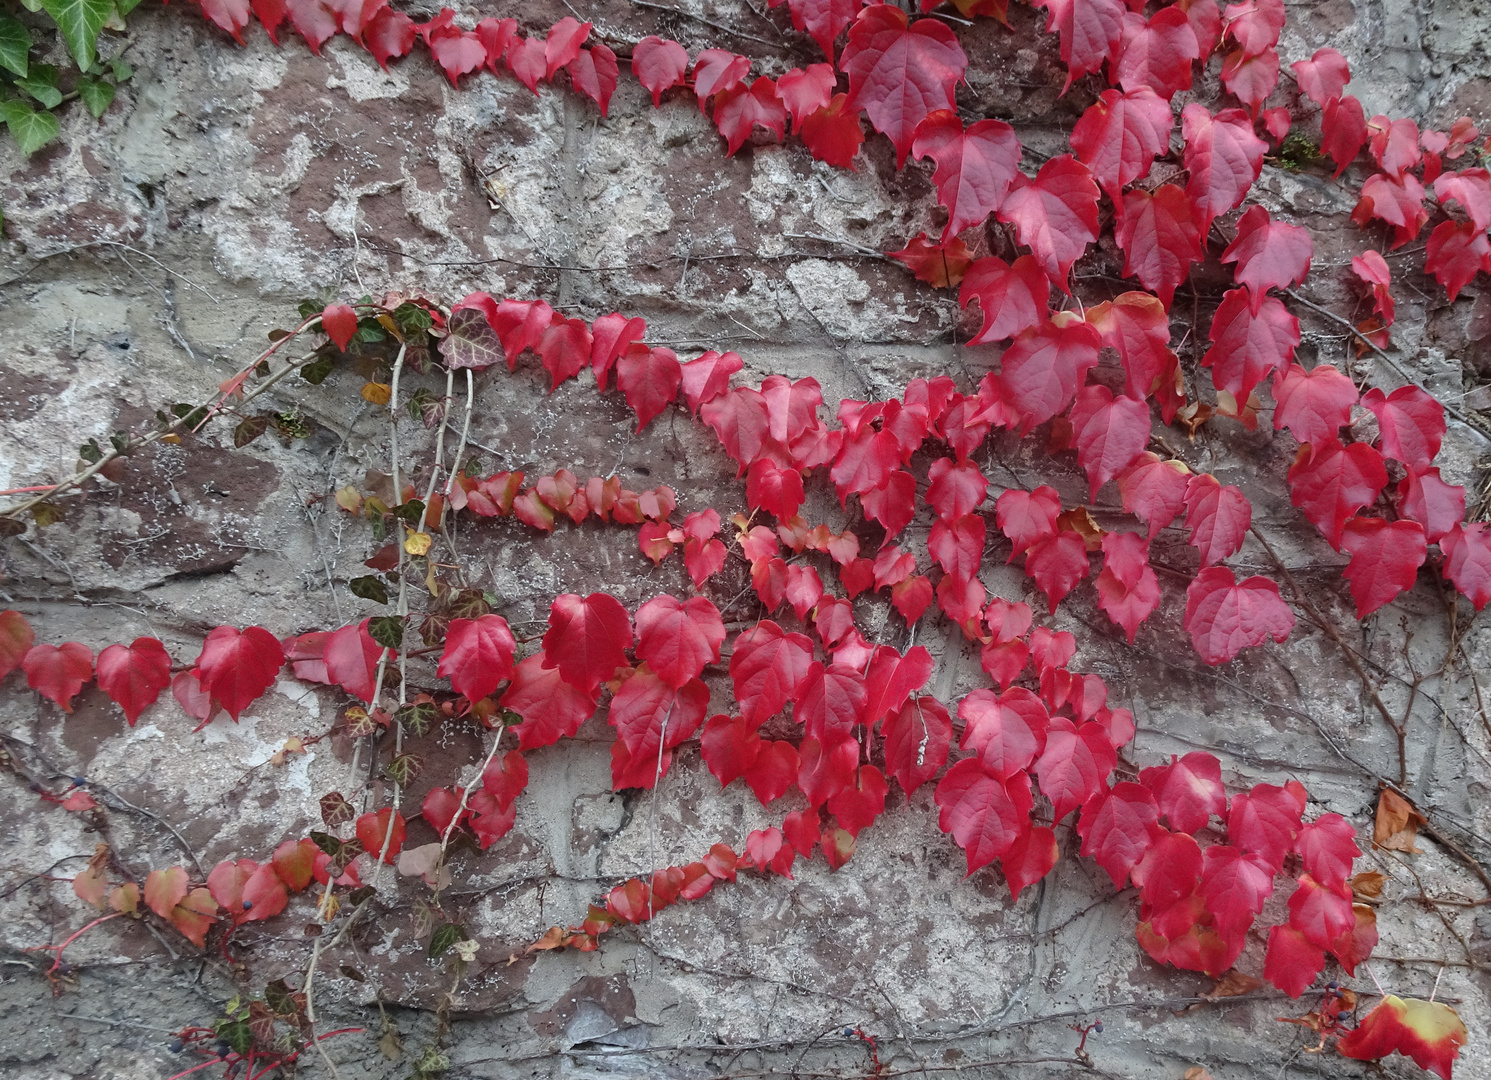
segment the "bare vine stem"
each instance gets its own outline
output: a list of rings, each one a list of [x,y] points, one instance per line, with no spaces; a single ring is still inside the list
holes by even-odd
[[[399,416],[399,387],[406,354],[406,345],[401,342],[392,371],[390,398],[391,432],[391,472],[396,506],[403,503],[403,494],[400,481],[398,428]],[[405,572],[405,547],[410,529],[406,520],[399,518],[401,542],[397,544],[399,586],[397,608],[400,631],[400,680],[399,705],[403,704],[407,692],[406,661],[402,647],[403,620],[407,613],[407,576]],[[400,803],[401,787],[396,777],[393,784],[392,809],[375,869],[372,884],[376,890],[381,880],[393,833],[393,817]],[[374,688],[375,700],[381,699],[383,678],[390,648],[384,646],[380,655],[378,674]],[[395,757],[402,751],[402,723],[396,711],[393,721],[395,740]]]

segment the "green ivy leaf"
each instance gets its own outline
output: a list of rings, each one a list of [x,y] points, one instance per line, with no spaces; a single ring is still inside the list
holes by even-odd
[[[324,821],[328,828],[335,828],[350,821],[356,817],[356,810],[346,798],[338,792],[330,792],[320,798],[320,810]],[[324,850],[328,850],[321,841],[316,839],[317,834],[313,832],[310,837]],[[335,854],[331,850],[327,854]]]
[[[30,95],[47,108],[54,108],[61,103],[63,95],[58,86],[58,70],[54,65],[39,63],[30,64],[30,72],[27,78],[15,80],[15,85]]]
[[[170,411],[175,417],[183,419],[182,427],[189,431],[194,430],[206,421],[210,415],[206,408],[185,403],[177,403],[170,406]]]
[[[436,928],[432,935],[428,950],[428,957],[434,959],[439,957],[449,950],[457,943],[468,939],[468,936],[462,927],[454,923],[445,923]]]
[[[386,776],[402,787],[408,787],[418,774],[422,764],[419,758],[411,754],[402,754],[393,758],[386,768]]]
[[[491,613],[492,609],[481,589],[462,589],[451,601],[448,613],[451,618],[477,619]]]
[[[398,649],[402,647],[403,631],[403,618],[396,616],[386,616],[369,619],[369,634],[377,644],[390,649]]]
[[[334,357],[330,353],[322,352],[316,359],[305,365],[300,370],[300,376],[307,382],[313,385],[320,385],[328,376],[334,367]]]
[[[22,79],[28,76],[28,56],[32,41],[29,30],[17,20],[0,14],[0,66]]]
[[[42,0],[42,5],[57,24],[80,69],[86,72],[91,68],[96,57],[96,41],[101,30],[115,10],[115,0]]]
[[[42,502],[32,508],[33,518],[38,528],[43,528],[61,521],[65,518],[62,509],[54,503]]]
[[[79,458],[90,464],[97,464],[102,458],[103,452],[95,438],[90,438],[87,443],[81,445],[78,450]]]
[[[269,983],[265,988],[265,1003],[276,1015],[295,1017],[301,1012],[301,1002],[297,1000],[297,995],[291,991],[284,979],[280,979]]]
[[[418,499],[410,499],[394,508],[393,515],[412,525],[417,527],[425,512],[424,502]]]
[[[121,83],[132,78],[134,72],[130,64],[117,57],[110,58],[109,65],[116,83]]]
[[[348,584],[349,589],[354,596],[383,604],[388,604],[388,595],[383,580],[375,575],[365,575],[350,580]]]
[[[247,1021],[235,1020],[224,1021],[220,1020],[216,1026],[216,1033],[219,1039],[225,1042],[236,1052],[241,1055],[247,1054],[254,1044],[253,1033]]]
[[[396,712],[395,718],[403,727],[406,732],[416,737],[422,737],[430,731],[439,716],[439,710],[433,701],[423,701],[404,706]]]
[[[79,78],[77,89],[82,100],[89,111],[95,118],[101,117],[111,104],[115,96],[116,89],[113,83],[85,75]]]
[[[57,136],[60,130],[58,119],[48,111],[37,112],[27,103],[18,99],[0,101],[0,115],[4,120],[11,135],[15,139],[23,154],[30,156]]]
[[[115,0],[115,7],[118,13],[121,17],[130,13],[142,0]]]

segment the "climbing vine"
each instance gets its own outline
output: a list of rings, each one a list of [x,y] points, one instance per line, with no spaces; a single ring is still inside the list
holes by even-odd
[[[1267,156],[1293,161],[1303,122],[1340,179],[1364,153],[1372,164],[1352,220],[1392,250],[1416,238],[1434,215],[1423,264],[1451,299],[1491,263],[1491,182],[1478,129],[1467,117],[1442,132],[1363,111],[1341,54],[1326,48],[1289,66],[1297,93],[1280,90],[1282,2],[1048,0],[1068,80],[1109,81],[1070,133],[1070,150],[1024,171],[1024,149],[1009,122],[960,115],[955,94],[969,64],[952,23],[1007,14],[999,0],[912,13],[893,5],[787,0],[793,24],[820,45],[828,62],[751,79],[752,58],[647,36],[619,54],[576,17],[535,34],[510,17],[459,27],[450,8],[421,24],[383,2],[207,0],[205,15],[239,41],[255,18],[276,42],[287,21],[314,51],[344,32],[386,66],[422,43],[454,87],[484,71],[537,88],[560,77],[606,115],[624,61],[660,109],[689,94],[711,111],[729,154],[790,127],[815,159],[852,169],[869,127],[892,143],[898,168],[927,159],[945,226],[890,255],[983,316],[971,345],[1004,344],[998,367],[975,384],[945,375],[911,380],[898,398],[842,401],[829,421],[818,381],[773,375],[746,386],[741,355],[711,351],[684,361],[625,313],[568,317],[541,298],[393,298],[301,306],[301,320],[203,402],[165,405],[153,426],[82,446],[76,475],[29,491],[2,515],[9,536],[56,522],[119,457],[231,418],[233,445],[304,434],[295,414],[246,407],[286,377],[314,386],[357,356],[364,398],[392,423],[388,482],[331,492],[338,509],[367,526],[367,570],[347,587],[382,613],[327,630],[282,637],[266,627],[217,626],[190,662],[149,636],[94,652],[78,642],[39,643],[18,611],[0,613],[0,666],[66,713],[90,681],[118,704],[128,725],[169,696],[201,725],[242,716],[285,672],[350,698],[339,728],[363,754],[389,746],[390,804],[372,808],[363,789],[323,794],[322,827],[253,858],[134,874],[104,845],[72,888],[101,918],[159,919],[199,947],[286,911],[294,894],[311,891],[321,920],[345,930],[376,897],[387,868],[427,885],[438,914],[453,849],[485,849],[508,833],[529,777],[525,753],[569,739],[602,708],[612,728],[612,787],[651,789],[692,745],[724,788],[742,780],[764,807],[796,794],[806,805],[743,837],[701,843],[698,860],[621,882],[530,947],[600,949],[605,935],[751,873],[786,875],[817,851],[838,871],[883,812],[893,779],[908,795],[931,784],[940,826],[965,853],[969,874],[997,864],[1014,898],[1053,870],[1068,822],[1078,851],[1140,897],[1136,940],[1156,963],[1227,977],[1275,890],[1289,888],[1287,919],[1268,928],[1262,978],[1297,999],[1335,968],[1353,977],[1376,946],[1376,873],[1356,871],[1357,827],[1336,813],[1312,814],[1298,781],[1228,792],[1217,757],[1198,751],[1165,762],[1133,759],[1134,720],[1099,675],[1074,668],[1081,642],[1038,623],[1091,577],[1097,606],[1130,644],[1148,619],[1175,617],[1211,666],[1293,632],[1296,616],[1277,580],[1228,567],[1250,535],[1272,555],[1245,491],[1191,465],[1165,434],[1234,422],[1255,430],[1264,414],[1299,447],[1286,479],[1293,504],[1337,552],[1360,620],[1427,579],[1449,584],[1475,612],[1491,601],[1491,533],[1435,465],[1454,409],[1414,383],[1366,389],[1331,364],[1300,365],[1296,292],[1315,256],[1310,231],[1245,202]],[[589,371],[600,393],[618,392],[642,429],[672,408],[696,418],[738,468],[740,505],[681,510],[672,489],[628,490],[618,476],[484,474],[466,454],[478,373],[531,366],[531,356],[554,388]],[[604,591],[554,597],[542,637],[519,641],[494,596],[466,583],[448,526],[510,516],[537,535],[597,519],[658,564],[679,553],[693,590],[628,607]],[[1304,1023],[1346,1057],[1374,1060],[1396,1051],[1447,1078],[1467,1031],[1450,1005],[1389,994],[1362,1013],[1355,992],[1330,981]],[[299,990],[282,981],[180,1039],[258,1077],[324,1045],[315,1030],[313,961]],[[1057,468],[1068,453],[1087,478],[1091,504],[1112,483],[1132,528],[1106,528],[1047,484],[994,490],[979,457],[995,432],[1042,441]],[[406,807],[401,796],[421,767],[419,740],[454,718],[474,718],[491,734],[480,773]],[[1198,359],[1214,385],[1187,391],[1169,312],[1195,265],[1213,257],[1233,273]],[[914,628],[938,613],[977,647],[989,685],[946,703],[927,692],[935,663]],[[1367,246],[1350,264],[1371,315],[1344,323],[1360,353],[1393,361],[1394,279],[1381,252]],[[1192,552],[1183,612],[1165,613],[1150,542],[1178,528]],[[1086,296],[1072,270],[1109,231],[1137,288]],[[1382,784],[1374,841],[1429,823],[1405,795],[1406,766]],[[751,625],[728,633],[716,586],[732,558],[748,569]],[[979,572],[991,551],[1024,561],[1027,599],[990,596]],[[1230,108],[1184,105],[1172,102],[1217,57]],[[430,930],[429,954],[468,962],[474,947],[460,923],[440,916]],[[802,515],[815,484],[863,519],[837,530]],[[37,793],[72,813],[102,812],[85,779]],[[892,608],[907,632],[900,648],[866,637],[864,614]],[[400,455],[398,429],[415,423],[435,432],[430,461]],[[933,518],[923,551],[902,535],[924,506]],[[712,716],[708,673],[729,681],[730,705]],[[1317,615],[1276,558],[1295,606]],[[434,838],[408,844],[416,816]]]

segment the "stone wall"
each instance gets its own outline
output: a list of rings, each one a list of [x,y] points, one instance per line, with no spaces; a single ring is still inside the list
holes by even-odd
[[[203,399],[310,296],[422,292],[448,302],[472,290],[545,300],[583,318],[621,309],[686,358],[708,347],[740,351],[752,383],[773,372],[819,379],[828,400],[896,395],[912,377],[950,372],[967,389],[997,360],[997,350],[965,347],[978,318],[876,254],[936,226],[928,165],[897,171],[887,141],[872,137],[850,172],[760,138],[732,158],[689,96],[652,104],[625,74],[607,119],[574,93],[481,75],[454,91],[423,55],[384,71],[343,38],[313,57],[298,39],[277,50],[256,30],[240,49],[182,7],[132,14],[127,57],[139,72],[101,122],[66,112],[63,139],[26,162],[2,139],[0,488],[42,483],[70,473],[79,443],[146,420],[163,402]],[[688,746],[656,792],[610,792],[609,729],[598,717],[572,741],[528,755],[533,778],[510,835],[484,853],[460,856],[446,901],[482,946],[454,991],[450,962],[425,959],[421,887],[405,880],[386,909],[324,957],[316,997],[327,1023],[367,1026],[328,1045],[344,1077],[405,1076],[435,1031],[434,1009],[449,993],[451,1077],[869,1075],[857,1027],[876,1038],[888,1069],[1019,1077],[1075,1075],[1073,1025],[1104,1021],[1086,1047],[1102,1076],[1178,1079],[1198,1064],[1218,1079],[1366,1073],[1338,1056],[1306,1054],[1302,1030],[1274,1020],[1308,1009],[1271,992],[1206,1003],[1212,980],[1157,967],[1135,944],[1133,891],[1117,894],[1064,828],[1058,869],[1016,904],[992,869],[965,878],[963,854],[938,830],[929,788],[892,800],[844,870],[799,862],[794,880],[753,876],[606,938],[599,953],[523,953],[550,924],[575,921],[610,884],[777,822],[738,784],[723,792]],[[234,725],[220,719],[198,734],[173,702],[156,705],[130,730],[96,687],[66,717],[11,678],[0,697],[5,747],[41,775],[85,775],[107,808],[102,831],[33,797],[13,772],[0,772],[9,842],[0,880],[0,1064],[15,1078],[157,1078],[196,1063],[167,1053],[168,1030],[214,1018],[232,992],[304,970],[313,938],[310,900],[236,934],[246,967],[117,921],[69,947],[74,986],[53,998],[32,945],[61,940],[85,919],[66,882],[101,840],[142,868],[265,854],[318,822],[317,797],[348,782],[348,748],[329,738],[281,767],[268,762],[288,737],[327,730],[346,701],[286,680]],[[119,479],[68,505],[66,522],[0,543],[0,599],[27,615],[43,640],[103,645],[151,633],[185,660],[213,625],[258,623],[283,636],[373,613],[344,588],[372,549],[367,531],[324,497],[390,467],[387,415],[359,401],[359,377],[344,369],[319,389],[289,382],[273,399],[311,421],[311,438],[233,450],[226,431],[130,457]],[[1131,649],[1081,589],[1050,622],[1080,635],[1076,667],[1100,672],[1139,721],[1131,766],[1204,747],[1220,757],[1231,788],[1294,777],[1369,838],[1379,776],[1398,777],[1397,746],[1331,638],[1302,616],[1291,640],[1206,669],[1179,627],[1186,573],[1163,575],[1164,602]],[[1462,851],[1491,861],[1491,724],[1478,704],[1491,660],[1485,618],[1451,627],[1430,579],[1359,627],[1335,555],[1290,505],[1283,479],[1295,446],[1265,421],[1256,433],[1216,420],[1193,441],[1167,431],[1174,452],[1244,489],[1295,577],[1368,666],[1395,715],[1407,709],[1407,788]],[[744,508],[744,487],[710,433],[673,408],[639,434],[618,395],[598,396],[587,375],[550,393],[531,359],[478,377],[472,439],[485,467],[618,475],[629,488],[672,485],[684,510]],[[1295,3],[1280,47],[1286,63],[1331,43],[1348,55],[1366,109],[1432,122],[1491,117],[1482,3]],[[1454,1001],[1473,1033],[1456,1077],[1486,1080],[1491,921],[1480,882],[1448,846],[1425,839],[1422,854],[1369,853],[1363,864],[1388,874],[1372,971],[1388,990]],[[520,638],[538,633],[556,592],[605,589],[629,605],[687,584],[677,556],[653,568],[628,531],[591,523],[539,538],[513,521],[462,523],[455,537],[470,582],[496,594]],[[1081,83],[1059,99],[1058,53],[1029,8],[1012,6],[1010,31],[986,19],[960,33],[971,62],[964,112],[1008,118],[1032,151],[1055,154],[1096,88]],[[1399,362],[1448,402],[1491,374],[1491,296],[1479,281],[1449,305],[1413,255],[1396,259]],[[713,24],[616,0],[584,13],[618,50],[649,32],[752,54],[766,75],[822,58],[784,16],[728,1],[689,8]],[[1317,257],[1304,295],[1340,314],[1355,310],[1345,264],[1370,241],[1347,222],[1355,186],[1269,164],[1254,196],[1274,213],[1315,231]],[[1087,484],[1069,460],[1003,435],[979,459],[996,488],[1044,479],[1079,504]],[[405,809],[481,762],[482,733],[456,722],[437,729]],[[982,682],[976,650],[930,615],[915,633],[939,661],[931,689],[947,702]],[[1389,388],[1400,378],[1352,349],[1337,326],[1301,307],[1303,354]],[[734,558],[707,589],[734,629],[757,618],[744,564]],[[1171,317],[1191,388],[1211,308],[1180,298]],[[1445,479],[1478,485],[1487,438],[1451,424]],[[1120,290],[1121,257],[1108,240],[1077,269],[1089,299]],[[864,600],[857,611],[867,637],[904,647],[907,631],[882,600]],[[994,595],[1030,599],[1027,579],[992,546],[981,577]],[[858,521],[815,485],[806,513],[837,528]],[[1213,255],[1194,282],[1213,301],[1231,277]],[[1189,566],[1178,529],[1156,541],[1156,562]],[[520,12],[532,29],[562,18],[569,5],[543,1]],[[380,1005],[403,1037],[403,1056],[380,1054]],[[1250,540],[1237,569],[1274,575],[1274,563]],[[427,462],[429,434],[405,421],[400,438]],[[1263,940],[1256,934],[1238,966],[1261,973]],[[729,690],[722,665],[707,679],[721,708]],[[432,663],[411,663],[415,685],[435,685]],[[1394,1057],[1388,1076],[1418,1072]]]

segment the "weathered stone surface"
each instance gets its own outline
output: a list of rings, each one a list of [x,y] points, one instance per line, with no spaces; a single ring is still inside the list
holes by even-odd
[[[706,348],[737,349],[753,382],[773,372],[818,378],[828,401],[898,394],[911,377],[950,372],[966,389],[997,361],[998,350],[964,347],[978,318],[877,255],[939,225],[926,164],[898,172],[885,140],[872,139],[850,173],[760,140],[733,157],[687,95],[656,109],[625,75],[606,119],[568,91],[479,75],[456,92],[422,56],[384,71],[343,39],[312,57],[299,41],[235,48],[190,10],[132,14],[134,79],[101,122],[64,110],[65,139],[26,162],[4,141],[0,483],[20,488],[69,474],[79,443],[147,420],[163,403],[203,400],[310,296],[422,292],[449,302],[472,290],[545,299],[574,316],[624,310],[685,358]],[[433,1010],[448,999],[450,1076],[699,1077],[786,1071],[868,1075],[864,1030],[889,1068],[1014,1076],[1075,1075],[1073,1025],[1104,1019],[1086,1046],[1103,1075],[1177,1079],[1194,1064],[1221,1080],[1291,1073],[1362,1076],[1355,1062],[1299,1053],[1300,1031],[1273,1019],[1308,1009],[1269,993],[1193,1008],[1210,980],[1156,967],[1134,943],[1135,897],[1114,892],[1064,827],[1057,871],[1014,905],[995,871],[966,876],[962,854],[938,829],[930,789],[892,799],[842,871],[799,862],[793,880],[752,876],[608,937],[599,953],[523,953],[551,924],[576,922],[609,885],[779,821],[792,799],[764,811],[738,783],[722,793],[689,745],[655,792],[610,792],[610,731],[600,716],[565,744],[533,753],[515,830],[488,851],[459,853],[444,906],[481,944],[458,984],[449,960],[427,961],[427,889],[402,880],[388,906],[323,957],[315,986],[324,1025],[368,1027],[327,1044],[344,1077],[404,1076],[436,1034]],[[235,934],[246,968],[118,919],[69,946],[69,993],[52,998],[37,944],[61,941],[85,919],[66,882],[103,839],[135,870],[266,854],[319,822],[318,796],[352,784],[350,748],[332,737],[270,765],[287,738],[328,731],[346,697],[284,680],[235,725],[219,719],[199,734],[172,701],[156,705],[130,730],[96,687],[66,717],[11,677],[0,696],[2,744],[38,781],[83,775],[107,809],[98,819],[61,812],[0,772],[9,842],[0,894],[0,1062],[13,1077],[162,1077],[199,1062],[166,1053],[167,1032],[213,1019],[231,994],[303,972],[313,945],[313,901]],[[104,645],[152,633],[187,663],[213,625],[260,623],[282,636],[378,613],[344,588],[377,545],[326,495],[389,469],[388,418],[358,398],[360,375],[342,368],[318,389],[287,381],[266,407],[299,411],[314,433],[287,446],[270,436],[234,452],[229,427],[130,457],[118,478],[67,504],[66,523],[0,542],[0,600],[26,613],[42,640]],[[1081,587],[1050,623],[1080,635],[1079,666],[1100,672],[1140,724],[1124,770],[1204,747],[1219,756],[1232,789],[1292,776],[1369,838],[1378,777],[1399,780],[1398,746],[1331,638],[1303,616],[1292,639],[1207,670],[1179,626],[1194,556],[1176,529],[1156,541],[1164,604],[1129,649]],[[1491,857],[1491,729],[1481,704],[1491,651],[1484,618],[1451,624],[1431,577],[1359,628],[1334,554],[1290,505],[1284,478],[1295,444],[1265,421],[1256,433],[1215,421],[1193,442],[1168,429],[1174,452],[1248,491],[1259,523],[1308,597],[1361,656],[1394,716],[1406,714],[1405,785],[1449,838],[1484,866]],[[639,434],[619,395],[598,396],[588,374],[552,393],[531,355],[517,372],[478,375],[470,446],[486,467],[620,476],[629,487],[674,486],[683,511],[744,508],[744,487],[710,432],[671,408]],[[1281,48],[1287,63],[1328,42],[1347,52],[1366,108],[1440,123],[1489,110],[1482,5],[1342,3],[1293,7]],[[1448,846],[1425,838],[1422,855],[1368,854],[1387,876],[1373,973],[1387,990],[1454,1001],[1473,1032],[1456,1077],[1489,1078],[1486,890]],[[492,592],[521,638],[537,636],[556,592],[605,589],[629,605],[689,586],[677,554],[654,569],[626,529],[589,523],[540,537],[513,521],[460,521],[453,534],[469,584]],[[1011,119],[1028,148],[1053,155],[1099,87],[1080,83],[1060,98],[1057,50],[1025,6],[961,32],[972,58],[966,110]],[[1488,371],[1486,295],[1474,285],[1448,305],[1412,248],[1396,257],[1399,363],[1452,403]],[[1347,221],[1352,185],[1269,165],[1254,197],[1317,236],[1308,299],[1345,317],[1361,313],[1345,264],[1366,242]],[[617,47],[652,32],[751,53],[768,75],[820,58],[784,15],[727,2],[695,11],[762,41],[614,0],[591,14]],[[1042,478],[1079,504],[1087,484],[1070,459],[1003,435],[980,455],[996,490]],[[429,788],[473,773],[488,745],[475,725],[451,722],[418,744],[426,769],[403,796],[410,814]],[[1199,358],[1214,303],[1231,278],[1213,256],[1171,314],[1190,388],[1211,395]],[[982,681],[976,650],[930,616],[915,636],[938,660],[932,690],[949,702]],[[1340,327],[1301,307],[1303,353],[1389,387],[1401,377],[1350,349]],[[706,588],[734,629],[758,616],[745,565],[734,558]],[[1457,423],[1441,460],[1446,480],[1478,486],[1487,440]],[[1107,242],[1077,269],[1088,302],[1121,290],[1121,255]],[[1029,582],[993,543],[981,577],[992,593],[1030,599]],[[905,646],[907,631],[881,599],[856,607],[868,638]],[[879,538],[818,483],[805,513]],[[405,416],[402,458],[429,466],[433,437]],[[380,1001],[403,1037],[404,1058],[380,1055]],[[1276,575],[1269,555],[1250,538],[1236,569]],[[532,29],[561,18],[568,5],[541,3],[521,12]],[[723,664],[709,673],[713,712],[729,707]],[[413,686],[437,685],[430,656],[409,661]],[[1260,973],[1263,942],[1256,934],[1238,966]],[[444,379],[408,375],[405,384],[444,394]],[[1106,494],[1094,514],[1116,521],[1117,497]],[[374,807],[392,794],[380,778],[366,793]],[[924,547],[926,514],[907,531]],[[413,821],[410,845],[434,838]]]

